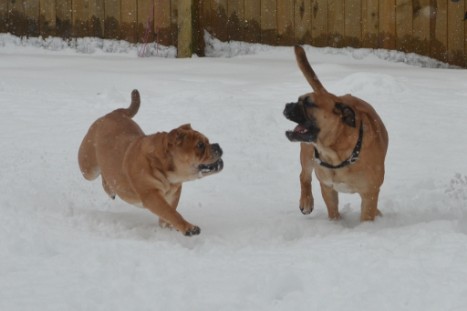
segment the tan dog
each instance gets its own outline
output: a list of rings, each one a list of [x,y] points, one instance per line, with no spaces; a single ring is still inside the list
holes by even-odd
[[[301,150],[300,157],[302,170],[300,176],[301,189],[300,208],[303,214],[310,214],[315,206],[311,190],[311,174],[314,169],[321,186],[321,192],[328,210],[329,219],[336,219],[340,217],[338,209],[338,192],[357,193],[361,196],[361,221],[374,220],[375,216],[380,213],[377,208],[377,204],[380,188],[384,180],[384,163],[388,145],[388,136],[385,126],[376,112],[367,102],[350,95],[336,96],[326,91],[308,62],[304,50],[296,45],[295,50],[297,62],[299,67],[314,91],[300,97],[297,103],[287,103],[284,112],[284,116],[298,124],[293,131],[287,131],[286,135],[290,141],[301,141]]]
[[[200,133],[192,129],[189,124],[183,125],[167,133],[162,132],[146,136],[141,129],[132,119],[139,109],[140,103],[140,96],[138,90],[133,90],[130,108],[124,109],[118,109],[100,118],[93,123],[81,144],[78,156],[80,169],[84,177],[88,180],[92,180],[101,175],[103,188],[112,199],[117,195],[128,203],[144,207],[159,216],[161,226],[172,226],[187,236],[200,234],[200,228],[188,222],[176,211],[181,193],[183,182],[207,176],[221,171],[223,167],[222,150],[218,144],[210,144],[208,139]]]

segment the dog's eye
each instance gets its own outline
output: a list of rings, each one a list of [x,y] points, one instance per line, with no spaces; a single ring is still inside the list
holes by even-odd
[[[196,146],[198,150],[203,151],[204,151],[205,147],[205,143],[201,142],[198,142],[197,146]]]
[[[308,97],[306,97],[303,102],[304,107],[309,108],[315,107],[316,106],[314,102]]]

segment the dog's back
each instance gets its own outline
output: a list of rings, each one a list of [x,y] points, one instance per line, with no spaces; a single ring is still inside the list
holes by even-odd
[[[81,172],[86,180],[92,180],[98,177],[101,173],[105,174],[112,167],[120,166],[128,146],[135,138],[145,135],[140,127],[131,119],[138,112],[140,105],[140,96],[138,90],[133,90],[131,96],[131,105],[127,108],[121,108],[113,111],[97,120],[91,125],[80,146],[78,154],[78,160]],[[111,155],[107,155],[110,151]]]

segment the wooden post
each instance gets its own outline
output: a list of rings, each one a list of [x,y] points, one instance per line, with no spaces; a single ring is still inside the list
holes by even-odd
[[[178,0],[178,30],[177,57],[180,58],[191,57],[193,52],[193,35],[192,18],[193,0]]]

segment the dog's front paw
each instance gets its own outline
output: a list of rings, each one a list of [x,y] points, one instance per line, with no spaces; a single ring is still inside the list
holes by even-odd
[[[306,215],[310,214],[313,210],[314,206],[314,202],[313,197],[309,196],[304,197],[300,198],[300,203],[299,207],[302,214]]]
[[[199,235],[201,230],[200,229],[198,226],[194,226],[190,228],[186,231],[185,232],[185,236],[190,236]]]

